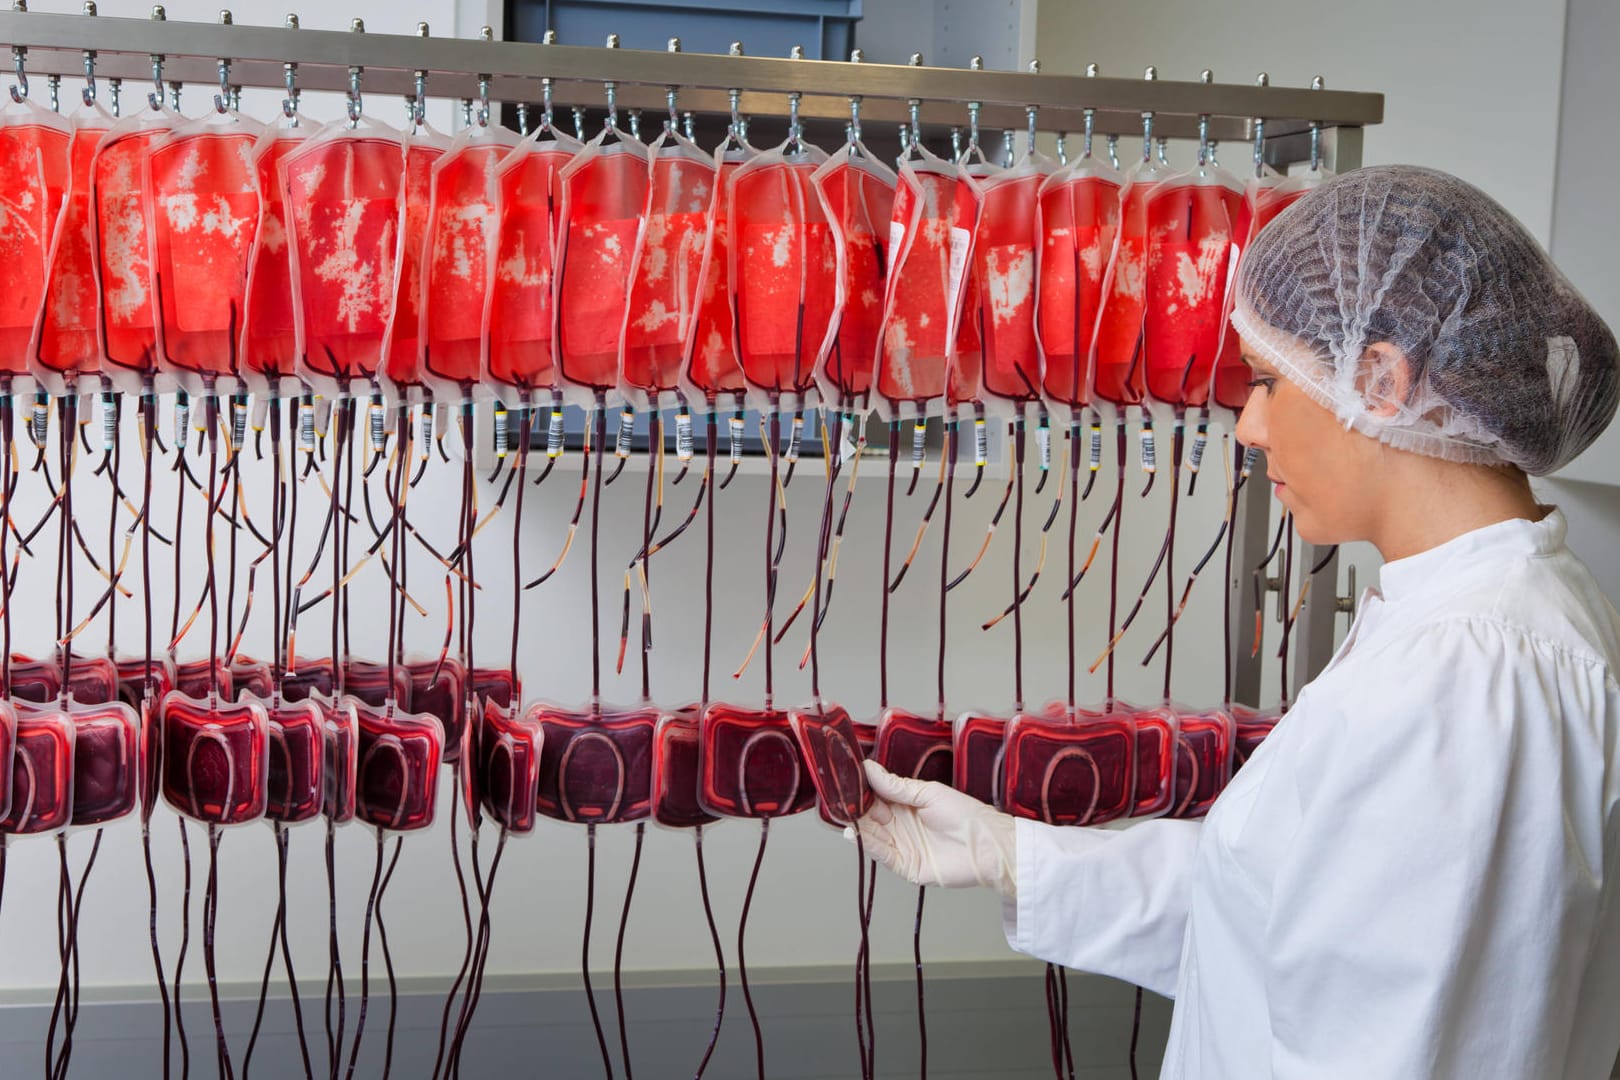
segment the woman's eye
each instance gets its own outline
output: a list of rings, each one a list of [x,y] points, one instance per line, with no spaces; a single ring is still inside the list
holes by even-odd
[[[1248,386],[1249,388],[1263,387],[1267,390],[1268,394],[1274,392],[1276,379],[1271,377],[1258,377],[1249,381]]]

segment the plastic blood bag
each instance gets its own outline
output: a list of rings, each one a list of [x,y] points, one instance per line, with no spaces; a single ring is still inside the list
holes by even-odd
[[[874,746],[871,754],[885,769],[898,775],[948,784],[953,782],[953,764],[952,723],[948,720],[924,716],[894,708],[885,710],[876,729]]]
[[[687,828],[711,824],[719,819],[704,811],[698,796],[700,780],[700,726],[695,705],[660,717],[655,734],[653,777],[653,818],[658,824],[673,828]]]
[[[1173,806],[1177,752],[1177,715],[1167,707],[1142,709],[1121,703],[1117,703],[1102,715],[1122,713],[1128,716],[1136,731],[1135,796],[1131,817],[1154,817],[1168,812]]]
[[[42,659],[38,660],[15,654],[11,657],[10,695],[13,700],[44,704],[56,700],[61,692],[61,673],[54,661]]]
[[[480,667],[472,669],[468,676],[474,697],[479,701],[488,702],[492,701],[504,707],[519,703],[522,696],[521,685],[509,669]]]
[[[407,129],[404,135],[404,164],[399,193],[399,252],[392,308],[388,315],[384,346],[383,381],[397,400],[407,400],[421,393],[425,378],[421,362],[421,316],[422,284],[432,192],[432,170],[451,144],[451,139],[424,122]]]
[[[710,704],[701,716],[701,781],[698,800],[708,812],[726,817],[767,818],[799,813],[815,803],[816,791],[785,711],[773,709],[749,709],[723,704]]]
[[[714,200],[716,168],[712,158],[676,131],[671,120],[649,150],[651,160],[644,219],[631,264],[630,287],[624,318],[621,361],[621,391],[635,407],[656,408],[660,395],[677,390],[688,337],[696,308],[708,222],[708,211]]]
[[[712,405],[721,394],[741,395],[746,383],[737,354],[733,322],[731,277],[733,233],[729,195],[731,179],[739,168],[758,153],[739,133],[740,122],[734,111],[731,128],[726,140],[715,150],[716,180],[706,223],[706,235],[694,318],[687,337],[684,381],[697,397]]]
[[[332,400],[368,385],[381,367],[384,333],[394,306],[404,154],[398,131],[363,116],[358,127],[329,126],[284,157],[281,169],[294,271],[294,294],[301,376],[320,394]]]
[[[1147,289],[1150,230],[1147,210],[1149,201],[1161,183],[1172,175],[1171,169],[1146,156],[1127,171],[1119,196],[1119,223],[1104,279],[1096,332],[1091,345],[1090,361],[1092,395],[1120,407],[1142,403],[1146,389],[1143,359],[1143,337],[1148,300]]]
[[[538,778],[538,806],[540,813],[557,820],[587,824],[610,824],[641,820],[651,815],[654,738],[659,715],[655,708],[562,710],[542,705],[531,706],[526,719],[545,731]]]
[[[835,308],[831,329],[821,347],[816,369],[822,397],[846,412],[864,403],[869,394],[883,315],[889,258],[888,235],[897,181],[896,174],[870,154],[852,129],[851,141],[811,175],[811,180],[832,233],[837,260]]]
[[[237,357],[252,246],[261,208],[253,152],[263,125],[234,112],[211,110],[204,118],[180,125],[153,147],[146,160],[147,190],[151,203],[153,283],[160,302],[159,362],[163,372],[192,395],[237,389]]]
[[[1043,383],[1046,399],[1052,406],[1067,407],[1072,418],[1090,401],[1089,353],[1095,331],[1104,278],[1118,229],[1120,178],[1107,164],[1087,154],[1046,179],[1041,185],[1037,206],[1038,257],[1036,327],[1045,362]]]
[[[1281,717],[1281,713],[1275,710],[1261,712],[1245,706],[1233,704],[1229,710],[1234,722],[1233,757],[1232,768],[1234,772],[1247,762],[1273,730]]]
[[[467,726],[468,676],[465,668],[458,659],[446,656],[442,662],[429,660],[404,664],[410,680],[410,703],[413,711],[429,714],[439,720],[445,731],[444,755],[447,764],[459,759],[463,731]]]
[[[1235,220],[1239,217],[1243,200],[1241,182],[1223,170],[1204,166],[1158,185],[1147,202],[1147,298],[1143,318],[1143,359],[1147,392],[1156,400],[1176,406],[1202,406],[1207,401],[1209,385],[1221,342],[1229,271],[1232,265]]]
[[[158,701],[174,687],[174,663],[166,657],[153,657],[150,666],[150,686],[148,682],[148,663],[142,656],[117,661],[118,699],[138,710],[148,694]]]
[[[481,799],[485,812],[506,831],[522,834],[530,833],[538,822],[537,796],[543,739],[543,728],[515,710],[487,702],[484,707],[479,739],[478,766]]]
[[[10,761],[10,810],[0,822],[0,836],[33,835],[58,831],[68,826],[72,821],[75,735],[71,721],[65,713],[53,710],[15,713],[15,745]]]
[[[280,180],[281,161],[310,135],[310,129],[303,127],[267,127],[253,148],[252,160],[259,196],[259,214],[249,259],[238,352],[239,374],[253,394],[278,396],[298,392],[301,388],[289,380],[296,379],[297,353],[291,258],[285,202]]]
[[[730,281],[734,307],[736,351],[747,383],[771,403],[786,395],[794,395],[801,403],[815,384],[815,361],[831,322],[837,286],[837,253],[825,213],[809,179],[828,158],[824,152],[801,141],[795,129],[785,144],[742,163],[727,181],[728,220],[732,230]]]
[[[312,820],[322,814],[325,791],[325,753],[322,708],[313,701],[296,702],[278,701],[267,708],[269,741],[268,792],[266,815],[270,820],[282,824],[294,824]]]
[[[99,308],[100,342],[105,365],[103,369],[126,393],[138,394],[157,377],[157,314],[153,286],[150,208],[146,155],[184,119],[161,104],[158,108],[143,108],[117,122],[99,143],[91,167],[92,229],[95,251],[94,267]]]
[[[323,783],[322,814],[331,824],[341,824],[352,820],[356,814],[358,781],[359,743],[357,704],[351,697],[334,701],[328,699],[317,703],[322,715]]]
[[[1177,709],[1178,727],[1173,801],[1168,816],[1179,818],[1200,818],[1207,813],[1230,779],[1234,758],[1236,727],[1232,715],[1220,710],[1202,712]]]
[[[72,825],[79,826],[99,825],[127,816],[137,808],[145,773],[144,750],[139,713],[123,703],[115,703],[90,706],[75,705],[63,711],[71,722],[75,739]]]
[[[610,113],[607,126],[564,167],[560,175],[563,194],[555,297],[558,373],[562,384],[584,392],[583,404],[619,385],[619,357],[630,286],[630,270],[648,190],[648,148],[613,125],[615,117]]]
[[[381,709],[391,700],[405,711],[414,711],[414,703],[411,697],[411,681],[409,672],[402,666],[396,666],[391,672],[389,664],[351,658],[344,663],[343,692],[376,709]]]
[[[9,226],[0,233],[8,250],[3,257],[16,283],[16,293],[2,303],[18,306],[7,314],[6,344],[0,348],[0,378],[20,363],[32,360],[35,377],[53,394],[66,393],[65,374],[99,373],[101,352],[97,337],[97,297],[91,224],[91,170],[97,145],[114,123],[112,116],[95,104],[81,106],[66,119],[71,128],[65,196],[56,228],[41,231],[50,208],[33,193],[57,155],[44,150],[56,141],[55,126],[61,120],[52,112],[34,122],[21,120],[21,108],[8,104],[0,116],[0,154],[9,159],[2,167],[7,178],[0,182]],[[30,293],[31,273],[27,256],[33,252],[36,240],[13,235],[16,226],[29,218],[19,215],[18,199],[31,202],[35,217],[26,232],[50,237],[39,279],[42,292]],[[12,347],[10,324],[26,315],[34,329],[31,344],[25,339],[22,353]],[[37,153],[29,153],[29,143],[38,140]]]
[[[235,699],[234,684],[229,667],[222,661],[212,662],[204,659],[178,664],[175,670],[175,689],[186,696],[198,699],[205,699],[215,687],[220,697],[225,700]]]
[[[263,703],[268,703],[275,692],[274,680],[269,663],[239,656],[231,661],[229,666],[233,691],[236,696],[249,695]]]
[[[165,800],[180,814],[211,825],[243,824],[263,817],[267,806],[269,755],[268,717],[263,704],[248,700],[233,703],[190,696],[178,689],[164,698],[160,712],[162,731],[161,789]]]
[[[7,702],[0,700],[0,820],[10,811],[13,786],[13,766],[17,732],[17,719],[16,710]]]
[[[1135,728],[1129,717],[1119,714],[1070,718],[1061,705],[1043,715],[1022,714],[1013,718],[1006,731],[1005,784],[1002,804],[1007,813],[1056,825],[1095,825],[1129,815],[1134,805],[1134,780]]]
[[[283,671],[279,690],[283,700],[296,702],[306,700],[313,696],[332,698],[336,679],[331,659],[300,659],[295,667]]]
[[[552,128],[548,122],[517,146],[501,161],[495,176],[496,251],[486,297],[483,332],[488,348],[484,380],[497,388],[510,388],[522,394],[554,385],[554,279],[561,214],[561,171],[584,144]]]
[[[490,265],[495,254],[497,220],[494,203],[496,170],[520,138],[515,132],[480,122],[465,128],[431,169],[431,204],[427,220],[419,289],[419,347],[422,374],[437,397],[447,400],[469,400],[480,383],[483,363],[483,324]]]
[[[64,690],[80,705],[100,705],[118,701],[118,671],[116,665],[106,657],[85,657],[73,655]]]
[[[444,731],[435,717],[408,713],[392,704],[376,707],[352,698],[354,713],[357,719],[355,817],[368,825],[392,831],[413,831],[431,826],[435,817],[437,781],[443,754]]]
[[[791,712],[790,721],[818,797],[819,813],[825,822],[839,828],[851,825],[871,808],[874,797],[866,781],[863,765],[864,756],[856,728],[847,711],[837,705]]]

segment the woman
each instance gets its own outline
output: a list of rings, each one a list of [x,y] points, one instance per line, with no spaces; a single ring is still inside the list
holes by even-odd
[[[1257,237],[1241,268],[1234,317],[1254,387],[1235,434],[1267,454],[1268,474],[1303,539],[1319,545],[1369,540],[1384,558],[1381,591],[1369,589],[1345,643],[1201,822],[1157,820],[1121,830],[1054,828],[1005,816],[947,787],[902,779],[867,765],[879,801],[859,826],[869,853],[916,884],[991,885],[1002,891],[1009,944],[1044,960],[1125,979],[1176,999],[1164,1077],[1608,1078],[1620,1038],[1620,618],[1564,543],[1563,516],[1535,500],[1526,477],[1556,470],[1595,440],[1616,410],[1615,338],[1509,213],[1475,188],[1432,170],[1390,166],[1349,173],[1308,194]]]

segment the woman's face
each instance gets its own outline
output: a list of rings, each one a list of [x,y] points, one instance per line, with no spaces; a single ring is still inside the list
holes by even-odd
[[[1382,474],[1377,461],[1382,444],[1346,427],[1337,418],[1264,361],[1243,342],[1242,355],[1251,372],[1251,394],[1236,427],[1237,440],[1265,452],[1267,478],[1273,483],[1278,500],[1294,515],[1296,532],[1307,542],[1325,546],[1373,537],[1376,517],[1382,502],[1374,488]]]

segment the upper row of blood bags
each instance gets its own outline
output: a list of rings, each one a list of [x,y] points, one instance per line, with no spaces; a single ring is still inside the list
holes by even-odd
[[[762,153],[734,133],[710,155],[668,125],[649,147],[609,122],[586,144],[545,125],[525,139],[497,125],[471,124],[452,140],[422,124],[403,133],[365,116],[350,124],[266,126],[231,110],[189,120],[159,104],[117,121],[92,102],[63,117],[25,100],[0,107],[0,256],[14,271],[0,303],[0,388],[29,378],[60,394],[85,377],[140,391],[356,394],[385,391],[397,399],[622,399],[635,406],[732,400],[746,392],[759,406],[819,400],[850,413],[873,405],[887,415],[1043,403],[1071,415],[1097,404],[1241,407],[1248,384],[1226,316],[1235,259],[1250,238],[1305,188],[1273,174],[1244,183],[1214,165],[1179,174],[1148,160],[1120,174],[1088,155],[1061,167],[1032,149],[1012,168],[944,161],[913,142],[893,172],[855,140],[831,156],[795,138]]]

